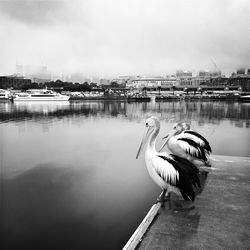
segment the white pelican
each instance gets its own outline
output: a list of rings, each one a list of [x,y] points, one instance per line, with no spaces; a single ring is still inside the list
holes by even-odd
[[[190,129],[190,125],[186,123],[176,123],[173,128],[169,135],[168,135],[162,139],[166,139],[162,146],[160,152],[166,144],[171,152],[181,157],[185,158],[195,164],[200,165],[201,163],[207,166],[211,166],[209,160],[209,156],[212,151],[209,142],[201,135],[197,132]]]
[[[164,153],[160,153],[156,151],[155,144],[156,138],[159,132],[160,128],[160,120],[156,117],[152,116],[146,120],[146,129],[141,143],[137,154],[136,159],[137,159],[145,144],[146,144],[145,159],[146,164],[149,174],[154,181],[163,191],[161,195],[158,200],[163,203],[165,200],[165,196],[166,192],[174,192],[182,195],[185,200],[189,200],[194,201],[196,193],[200,191],[201,187],[199,177],[199,169],[193,164],[187,160],[176,155]]]

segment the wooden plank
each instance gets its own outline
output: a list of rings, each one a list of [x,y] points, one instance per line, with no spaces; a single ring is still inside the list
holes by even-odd
[[[140,243],[142,238],[146,232],[152,222],[157,214],[158,214],[158,212],[161,207],[161,203],[159,202],[155,204],[154,204],[149,211],[146,216],[143,220],[139,226],[130,238],[126,244],[123,248],[123,250],[132,250],[136,249],[137,245]]]

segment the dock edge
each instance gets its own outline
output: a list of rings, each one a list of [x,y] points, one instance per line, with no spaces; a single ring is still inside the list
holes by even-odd
[[[151,224],[156,216],[158,215],[158,212],[161,207],[162,204],[159,202],[155,204],[154,204],[149,211],[135,231],[126,244],[122,249],[123,250],[132,250],[136,249],[136,248],[141,241],[144,235]]]

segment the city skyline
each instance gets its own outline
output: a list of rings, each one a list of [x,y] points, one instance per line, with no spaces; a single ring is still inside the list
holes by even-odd
[[[158,75],[175,74],[178,69],[197,71],[204,69],[212,70],[218,67],[226,76],[240,68],[250,68],[250,33],[247,25],[250,21],[250,4],[248,0],[197,1],[199,0],[157,1],[142,0],[134,1],[120,1],[110,0],[106,1],[92,0],[81,1],[77,0],[68,2],[63,0],[44,1],[40,0],[0,1],[0,25],[1,29],[0,64],[0,75],[14,74],[16,65],[46,65],[51,72],[56,75],[65,75],[80,72],[85,75],[111,78],[123,75]]]

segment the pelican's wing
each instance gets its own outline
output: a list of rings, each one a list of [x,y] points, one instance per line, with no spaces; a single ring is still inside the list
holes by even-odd
[[[205,149],[208,153],[212,152],[209,142],[201,135],[199,133],[192,130],[187,130],[182,133],[182,137],[190,139],[197,143],[197,144]]]
[[[176,139],[177,139],[178,146],[183,149],[185,153],[189,155],[198,159],[203,159],[201,160],[207,161],[207,159],[205,151],[200,145],[193,140],[184,136],[183,136],[179,135]],[[183,133],[181,134],[183,135]]]
[[[171,185],[174,185],[174,187],[179,179],[179,174],[178,172],[169,161],[167,156],[164,154],[160,154],[155,157],[152,158],[152,164],[153,162],[154,169],[159,176],[166,182]]]
[[[193,202],[195,198],[195,193],[196,189],[200,189],[201,187],[199,179],[199,169],[193,164],[187,160],[178,156],[172,154],[167,157],[162,155],[158,155],[158,158],[161,158],[165,163],[166,164],[162,167],[171,166],[172,168],[172,173],[174,176],[174,173],[178,173],[178,179],[177,177],[174,185],[180,190],[180,191],[185,199],[191,199]],[[160,169],[164,172],[160,175],[163,175],[163,177],[165,173],[169,171]]]

